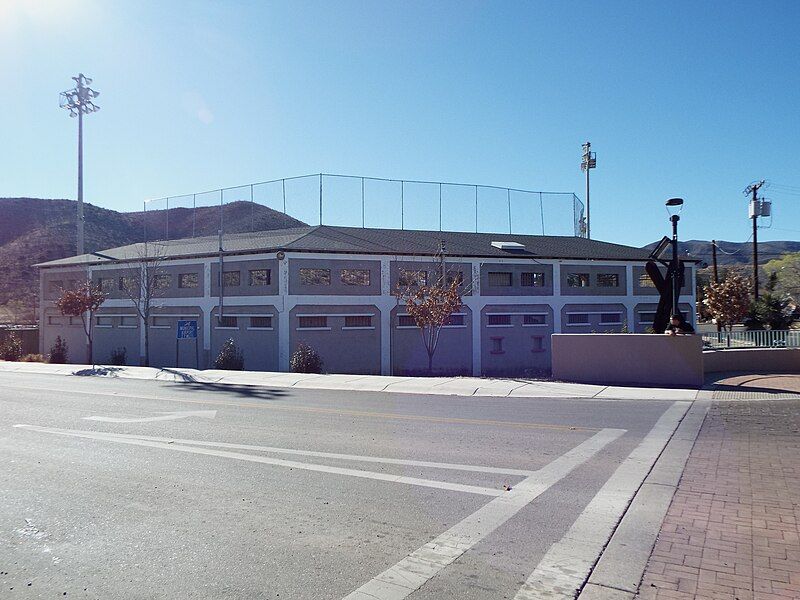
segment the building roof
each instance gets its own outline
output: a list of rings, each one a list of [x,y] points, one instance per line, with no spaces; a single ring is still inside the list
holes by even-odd
[[[641,262],[647,260],[650,250],[571,236],[552,236],[360,228],[323,225],[225,235],[223,239],[224,255],[252,254],[278,251],[348,253],[356,254],[432,256],[438,252],[442,241],[446,244],[446,254],[451,257],[558,259],[631,261]],[[170,259],[217,256],[219,251],[218,235],[194,238],[134,244],[93,253],[41,263],[35,266],[48,267],[106,264],[116,262],[138,261],[146,256]],[[506,250],[493,246],[492,242],[512,241],[524,245],[524,249]]]

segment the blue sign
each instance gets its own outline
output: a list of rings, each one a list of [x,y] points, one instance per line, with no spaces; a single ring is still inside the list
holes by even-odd
[[[198,331],[198,320],[177,320],[177,339],[196,339]]]

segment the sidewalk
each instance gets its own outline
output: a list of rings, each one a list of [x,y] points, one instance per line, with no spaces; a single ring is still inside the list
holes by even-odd
[[[537,398],[563,398],[609,400],[622,399],[645,400],[693,400],[705,392],[694,389],[650,388],[596,385],[520,379],[495,379],[471,377],[397,377],[393,376],[328,374],[324,375],[271,372],[171,369],[123,366],[59,365],[0,361],[0,372],[11,372],[146,379],[165,381],[189,381],[202,383],[261,386],[279,388],[320,389],[444,395]]]
[[[800,416],[800,400],[718,401],[713,404],[692,450],[682,478],[666,516],[643,578],[638,598],[642,600],[779,600],[800,597]],[[723,386],[766,389],[781,391],[800,390],[800,377],[774,376],[725,379]]]

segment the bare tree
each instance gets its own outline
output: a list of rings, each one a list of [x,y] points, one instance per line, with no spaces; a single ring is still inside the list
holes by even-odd
[[[155,302],[158,298],[163,297],[170,284],[164,279],[169,276],[164,273],[163,264],[165,257],[164,245],[150,242],[145,242],[139,247],[137,260],[131,265],[126,274],[121,276],[119,282],[119,289],[130,299],[140,318],[143,323],[144,331],[144,366],[149,366],[150,350],[149,334],[150,330],[150,320],[152,309],[158,307]]]
[[[406,310],[419,329],[428,357],[428,373],[433,374],[433,360],[439,341],[442,328],[450,323],[452,317],[463,305],[462,298],[469,290],[465,288],[463,273],[459,271],[449,271],[445,263],[443,248],[438,255],[440,266],[437,273],[428,273],[428,271],[404,271],[400,277],[395,295],[399,302],[405,304]]]

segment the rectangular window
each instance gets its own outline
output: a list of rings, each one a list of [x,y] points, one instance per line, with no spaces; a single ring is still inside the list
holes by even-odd
[[[345,321],[344,328],[372,328],[372,317],[368,315],[354,315],[352,316],[345,316]]]
[[[511,326],[511,315],[489,314],[487,317],[487,322],[488,326]]]
[[[503,338],[501,337],[491,337],[492,347],[490,354],[504,354],[503,345],[502,346]]]
[[[399,272],[398,285],[403,287],[414,286],[426,286],[428,278],[427,271],[417,271],[405,269],[400,269]]]
[[[236,316],[223,315],[222,317],[217,317],[217,328],[238,328],[238,321]]]
[[[589,314],[585,313],[568,313],[567,316],[567,323],[570,325],[580,325],[589,324]]]
[[[236,270],[237,271],[225,271],[223,274],[223,285],[225,288],[234,287],[239,287],[241,283],[241,275],[240,271]]]
[[[170,317],[162,317],[156,316],[152,318],[152,327],[159,328],[170,328],[172,323]]]
[[[139,290],[138,289],[139,287],[138,278],[131,276],[123,276],[118,278],[118,289],[123,292],[136,294]]]
[[[255,270],[249,270],[249,286],[253,287],[264,286],[270,285],[271,279],[271,269],[257,269]]]
[[[113,317],[107,316],[97,316],[95,322],[96,326],[101,327],[113,327]]]
[[[268,316],[262,316],[258,317],[250,317],[250,327],[258,329],[265,329],[272,328],[272,317]]]
[[[524,314],[523,317],[523,325],[546,325],[546,314]]]
[[[445,322],[444,326],[465,326],[465,315],[461,314],[452,314]]]
[[[138,317],[134,316],[121,316],[120,319],[120,327],[127,328],[134,328],[138,326]]]
[[[298,320],[298,329],[315,329],[326,328],[328,327],[327,320],[327,316],[300,316]]]
[[[545,283],[545,274],[537,272],[521,272],[521,287],[544,287]]]
[[[417,327],[416,322],[412,316],[408,315],[398,315],[398,327]]]
[[[601,273],[597,275],[597,285],[600,287],[619,287],[619,275],[617,274]]]
[[[532,336],[532,352],[541,352],[545,350],[544,345],[544,338],[541,336]]]
[[[508,287],[512,286],[512,278],[513,276],[511,272],[488,272],[488,285],[491,287]]]
[[[154,279],[154,286],[156,290],[161,290],[168,289],[172,284],[172,275],[168,274],[157,274]]]
[[[302,285],[330,285],[331,282],[330,269],[300,268],[300,278]]]
[[[600,324],[609,325],[617,325],[622,323],[621,317],[621,313],[601,313],[599,320]]]
[[[199,284],[199,278],[198,273],[183,273],[179,275],[179,282],[178,287],[190,289],[197,288]]]
[[[652,325],[655,319],[656,313],[655,311],[645,311],[643,312],[639,312],[639,324]]]
[[[63,321],[62,317],[56,316],[48,316],[48,325],[60,325],[64,324]]]
[[[100,278],[98,281],[98,286],[100,287],[101,291],[107,294],[113,292],[115,289],[115,280],[112,278]]]
[[[567,277],[567,283],[568,287],[590,287],[590,277],[588,273],[569,273]]]
[[[351,286],[370,286],[370,273],[369,269],[342,269],[340,273],[340,279],[343,284]]]
[[[638,281],[638,286],[641,288],[656,288],[655,284],[652,280],[649,275],[645,273],[639,276]]]
[[[48,293],[55,294],[60,293],[63,286],[63,280],[50,280],[48,283]]]

